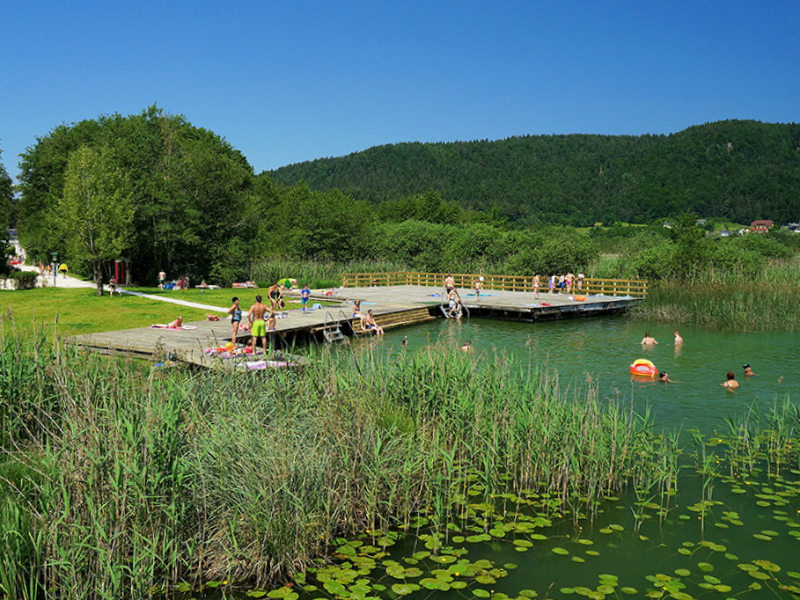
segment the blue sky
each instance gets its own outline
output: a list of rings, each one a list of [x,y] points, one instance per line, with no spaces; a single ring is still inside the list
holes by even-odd
[[[503,138],[516,135],[585,133],[616,134],[672,133],[693,125],[727,119],[749,119],[783,123],[800,121],[800,4],[797,0],[721,1],[712,0],[630,1],[380,1],[317,2],[307,1],[159,1],[5,0],[0,5],[0,147],[5,168],[15,178],[19,154],[58,125],[115,113],[136,114],[155,103],[169,113],[184,115],[193,125],[214,131],[243,153],[257,172],[316,158],[343,155],[377,145],[409,141],[446,141]]]

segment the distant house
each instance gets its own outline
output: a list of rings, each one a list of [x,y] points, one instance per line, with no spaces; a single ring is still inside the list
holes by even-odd
[[[750,231],[756,233],[767,233],[770,229],[774,227],[774,223],[770,220],[756,220],[751,223],[750,227]]]

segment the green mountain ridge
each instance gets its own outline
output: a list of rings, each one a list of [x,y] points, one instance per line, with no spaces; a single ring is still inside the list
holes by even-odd
[[[487,140],[445,143],[402,143],[378,146],[346,156],[296,163],[263,174],[288,187],[302,180],[314,191],[336,190],[374,204],[436,190],[445,201],[456,201],[467,209],[497,211],[516,225],[555,223],[574,225],[618,222],[645,223],[689,210],[705,217],[723,218],[744,224],[756,219],[770,219],[778,223],[800,220],[800,125],[731,120],[698,125],[670,135],[619,136],[579,134],[522,136],[493,141]]]

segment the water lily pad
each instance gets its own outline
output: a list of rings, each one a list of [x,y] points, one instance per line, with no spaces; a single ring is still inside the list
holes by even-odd
[[[522,589],[524,590],[520,590],[519,595],[520,596],[524,598],[536,598],[538,597],[538,593],[536,591],[528,589]]]
[[[705,562],[699,562],[697,566],[700,570],[705,572],[709,572],[713,571],[714,568],[712,564]]]
[[[553,547],[551,551],[556,554],[561,555],[568,555],[569,551],[561,547]]]
[[[622,592],[629,595],[634,595],[638,594],[638,590],[636,588],[630,587],[624,587],[620,588],[621,593]]]
[[[681,577],[688,577],[691,575],[691,571],[687,569],[675,569],[674,572],[677,575]]]
[[[767,571],[772,572],[778,572],[782,569],[780,566],[772,562],[767,560],[760,559],[758,560],[754,560],[753,563]]]
[[[566,587],[562,587],[559,591],[563,594],[567,595],[571,595],[575,593],[575,589],[574,588]]]
[[[488,598],[491,596],[490,592],[481,588],[477,588],[472,590],[473,595],[479,598]]]

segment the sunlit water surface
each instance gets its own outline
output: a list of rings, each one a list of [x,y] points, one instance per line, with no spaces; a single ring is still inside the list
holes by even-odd
[[[617,498],[604,502],[595,520],[581,520],[578,525],[554,513],[552,526],[537,531],[547,537],[521,552],[512,540],[528,538],[516,532],[478,544],[464,541],[469,532],[450,533],[446,545],[467,550],[463,558],[473,562],[485,558],[508,573],[485,585],[470,579],[465,588],[436,591],[420,586],[408,598],[476,598],[567,597],[614,598],[629,597],[700,598],[800,598],[800,470],[795,466],[784,470],[781,478],[761,476],[749,482],[714,480],[704,482],[692,467],[683,470],[677,496],[670,501],[668,515],[660,520],[656,510],[637,527],[633,491],[623,489]],[[692,428],[709,435],[727,430],[725,418],[738,416],[754,405],[764,414],[776,403],[797,396],[800,386],[800,357],[797,334],[779,333],[723,332],[681,325],[682,346],[673,344],[674,325],[636,322],[622,316],[546,323],[525,323],[484,319],[442,320],[392,331],[382,337],[358,340],[340,351],[385,355],[418,351],[434,343],[457,348],[470,340],[476,361],[490,360],[497,351],[517,358],[522,369],[536,363],[558,376],[560,385],[585,388],[588,380],[597,386],[601,397],[631,402],[638,412],[649,408],[655,428],[679,432],[688,445]],[[398,583],[419,583],[448,567],[425,558],[415,561],[409,557],[425,548],[425,538],[407,534],[391,551],[391,558],[406,567],[412,564],[427,573],[420,578],[398,579],[388,574],[382,560],[365,581],[378,586],[365,596],[398,597],[391,587]],[[629,366],[637,358],[648,358],[675,383],[630,381]],[[728,371],[734,372],[742,387],[732,393],[721,386]],[[718,502],[702,517],[697,504],[708,497]],[[639,342],[647,331],[660,343],[644,349]],[[742,366],[748,362],[758,376],[744,378]],[[309,598],[334,597],[320,586]],[[516,512],[520,508],[509,502],[501,511]],[[365,593],[348,591],[350,597],[362,600]],[[527,508],[532,516],[542,509]]]

